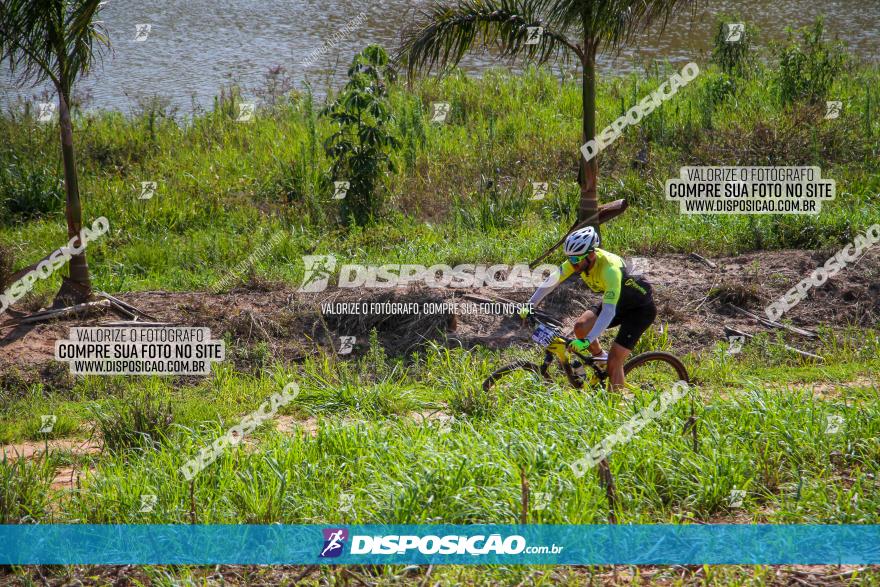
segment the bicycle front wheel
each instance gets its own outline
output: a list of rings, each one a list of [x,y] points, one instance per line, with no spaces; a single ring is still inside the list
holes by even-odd
[[[689,384],[689,376],[686,368],[679,358],[669,353],[658,351],[653,351],[640,354],[630,359],[624,366],[624,371],[627,383],[644,390],[653,391],[660,391],[669,390],[675,382],[682,380]]]
[[[483,391],[488,391],[494,387],[502,378],[506,380],[513,380],[515,374],[525,374],[526,376],[540,379],[542,373],[539,365],[524,360],[520,360],[495,370],[482,384]]]

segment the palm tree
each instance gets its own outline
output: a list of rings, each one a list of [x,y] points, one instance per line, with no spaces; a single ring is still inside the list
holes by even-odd
[[[523,58],[540,64],[559,54],[566,59],[573,55],[579,60],[582,70],[582,144],[596,137],[596,57],[601,50],[617,50],[628,42],[635,33],[658,21],[664,24],[675,11],[694,4],[696,0],[459,0],[455,3],[436,3],[422,14],[405,34],[396,60],[405,61],[410,78],[418,71],[429,71],[435,66],[443,68],[457,65],[467,52],[477,46],[499,48],[501,58]],[[595,219],[598,209],[597,189],[598,160],[594,157],[588,161],[580,155],[578,181],[582,193],[577,217],[581,221]],[[530,27],[542,27],[543,31],[535,44],[526,44]],[[576,38],[575,42],[569,41],[569,35]]]
[[[22,85],[29,82],[34,85],[50,80],[58,96],[60,136],[66,194],[66,218],[69,238],[79,235],[82,227],[82,216],[75,157],[70,109],[73,86],[79,77],[89,72],[101,54],[101,49],[109,46],[109,38],[103,26],[95,20],[101,4],[101,0],[4,0],[0,5],[0,60],[7,60],[11,72]],[[72,301],[82,301],[91,297],[91,284],[86,256],[83,252],[70,259],[69,276],[56,297],[56,304]]]

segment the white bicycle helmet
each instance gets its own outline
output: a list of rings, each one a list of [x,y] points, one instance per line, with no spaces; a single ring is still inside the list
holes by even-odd
[[[581,256],[587,254],[599,245],[599,236],[593,227],[585,227],[572,232],[566,239],[564,245],[564,254],[567,256]]]

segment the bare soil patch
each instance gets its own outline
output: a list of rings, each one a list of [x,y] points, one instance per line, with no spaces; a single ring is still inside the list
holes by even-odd
[[[70,466],[65,466],[57,468],[55,472],[55,477],[51,485],[51,489],[56,491],[73,489],[78,485],[81,479],[94,470],[93,468],[86,468]]]
[[[313,416],[303,420],[290,416],[279,416],[275,418],[276,430],[286,434],[293,434],[302,431],[312,438],[316,437],[318,433],[318,418]]]
[[[878,379],[874,377],[865,377],[859,377],[851,381],[841,382],[818,382],[798,384],[790,384],[785,387],[796,387],[805,386],[811,390],[813,396],[819,399],[844,397],[847,391],[851,389],[867,388],[877,390],[878,386]]]
[[[214,337],[228,336],[233,344],[226,352],[237,368],[258,370],[267,359],[295,363],[318,353],[339,351],[341,336],[356,336],[353,358],[367,351],[370,331],[375,329],[388,355],[407,356],[432,340],[445,344],[496,348],[528,343],[530,333],[513,317],[480,313],[455,315],[450,311],[409,314],[370,313],[323,313],[321,304],[387,302],[419,304],[466,303],[465,292],[526,302],[533,290],[481,290],[468,292],[450,288],[395,290],[333,289],[319,293],[299,293],[294,287],[268,288],[260,286],[226,293],[148,291],[113,295],[164,321],[211,328]],[[724,339],[724,324],[754,334],[766,329],[731,310],[729,302],[763,316],[764,308],[824,263],[834,252],[788,250],[763,252],[713,259],[718,268],[712,268],[684,254],[648,257],[646,276],[652,284],[659,312],[657,324],[665,324],[674,352],[683,353],[709,347]],[[822,286],[810,289],[808,298],[786,313],[783,319],[805,328],[858,326],[876,328],[880,314],[880,252],[871,250]],[[71,326],[94,325],[119,318],[109,313],[89,319],[70,319],[28,326],[0,327],[0,377],[8,377],[14,368],[41,381],[51,376],[63,382],[66,378],[54,360],[54,341],[67,337]],[[600,300],[574,277],[549,296],[541,308],[570,326],[579,314]],[[786,332],[785,337],[792,345],[809,351],[814,341]],[[8,382],[0,381],[0,388],[12,387]]]
[[[0,446],[0,461],[4,458],[10,460],[39,458],[45,453],[47,446],[50,453],[54,453],[59,451],[68,452],[76,456],[99,453],[102,449],[102,445],[93,440],[65,439],[55,439],[47,441],[28,441],[20,443]]]

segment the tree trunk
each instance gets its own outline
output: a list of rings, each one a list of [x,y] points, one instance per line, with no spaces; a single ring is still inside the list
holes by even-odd
[[[64,92],[59,89],[59,113],[60,133],[66,195],[66,215],[68,230],[68,238],[78,237],[82,228],[82,215],[73,142],[73,134],[71,116],[69,108],[69,96],[65,96]],[[92,293],[89,271],[85,251],[72,257],[69,263],[69,278],[63,279],[63,284],[56,297],[54,303],[55,307],[84,302],[89,299]]]
[[[583,144],[595,138],[596,130],[596,50],[593,42],[589,38],[584,38],[584,60],[582,64],[583,73],[582,78],[582,103],[583,107],[582,130]],[[582,222],[595,218],[598,211],[597,182],[598,174],[598,162],[596,156],[587,161],[583,154],[579,152],[580,161],[579,168],[579,180],[581,196],[578,212],[578,220]]]

